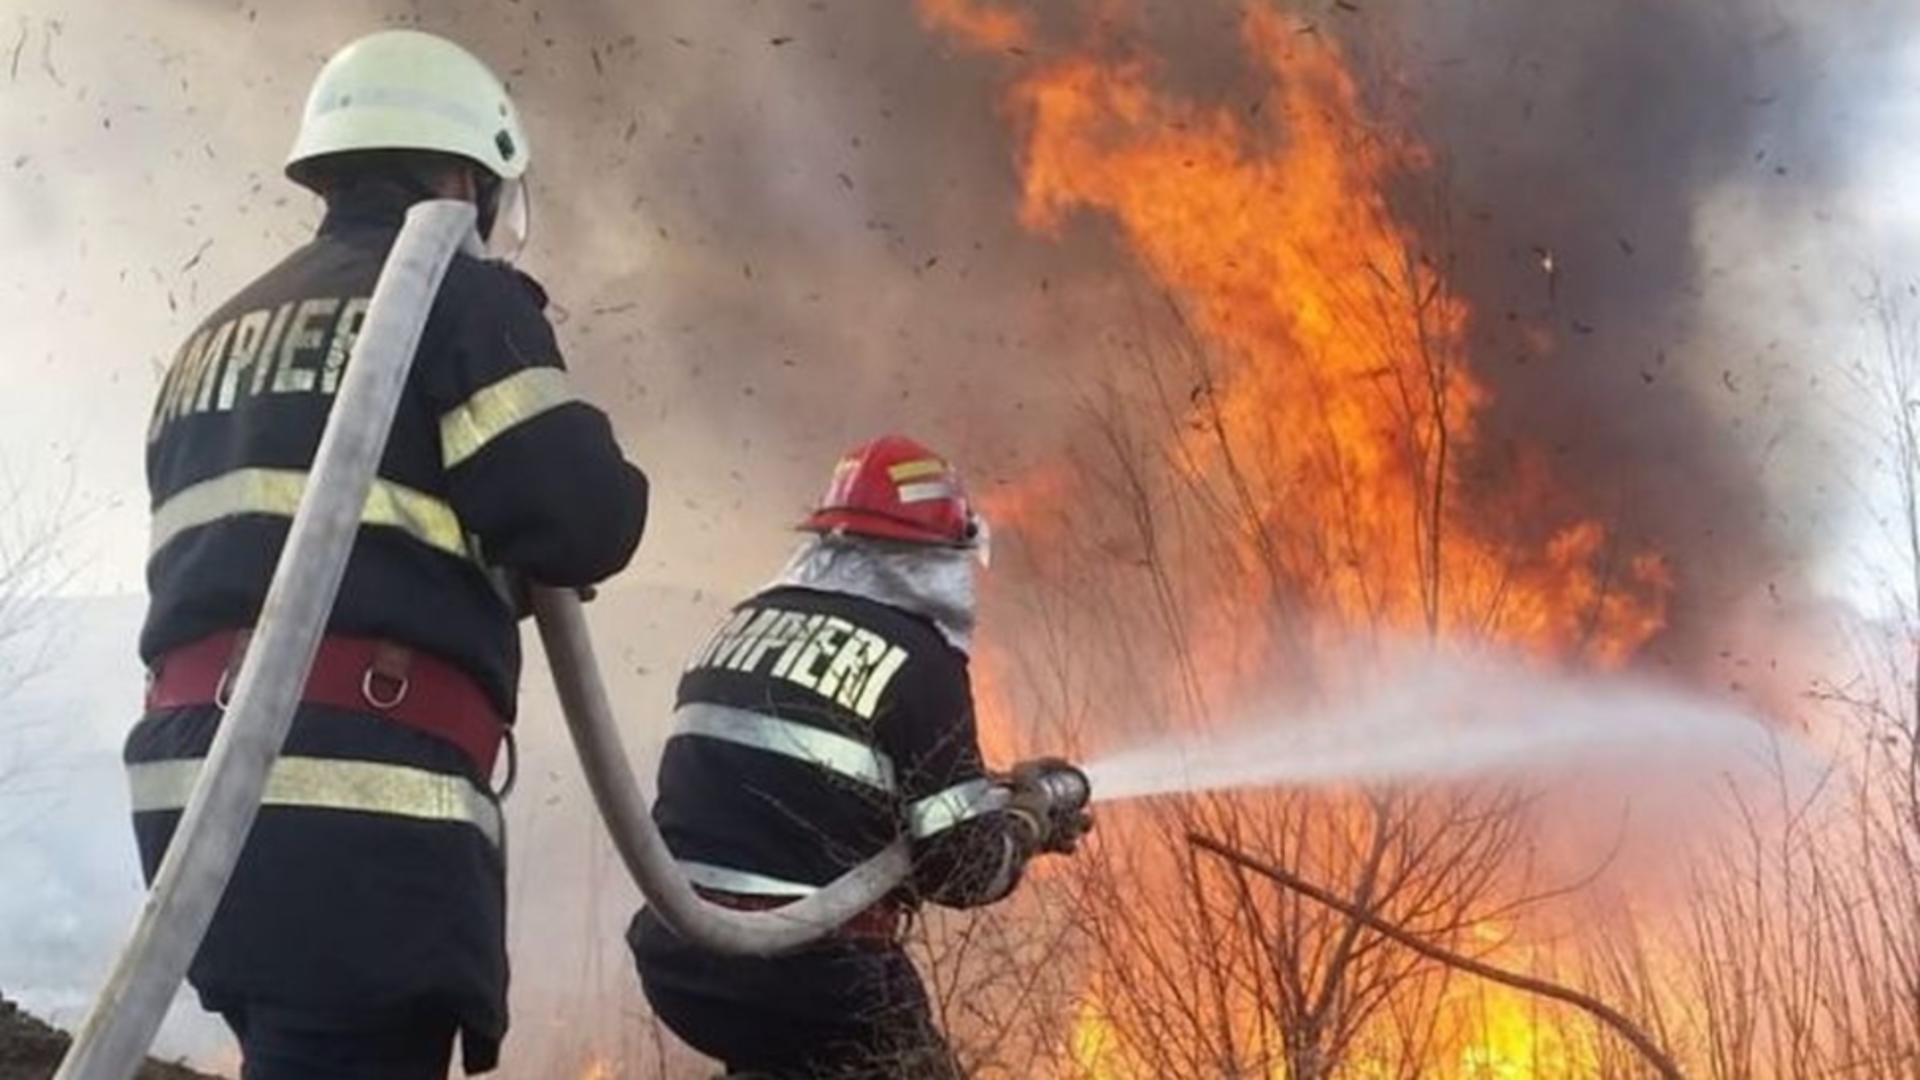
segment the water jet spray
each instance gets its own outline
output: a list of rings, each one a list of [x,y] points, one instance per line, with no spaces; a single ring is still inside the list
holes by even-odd
[[[1264,787],[1459,780],[1525,774],[1577,763],[1582,769],[1684,758],[1717,763],[1764,758],[1775,749],[1775,735],[1763,722],[1729,704],[1626,677],[1561,677],[1495,658],[1425,655],[1397,664],[1353,694],[1325,707],[1260,710],[1244,721],[1213,729],[1171,733],[1094,758],[1083,766],[1096,804],[1142,797]]]

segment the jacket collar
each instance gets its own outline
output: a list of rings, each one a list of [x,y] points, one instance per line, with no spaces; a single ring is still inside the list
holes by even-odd
[[[414,203],[422,201],[424,195],[388,182],[372,182],[359,184],[335,193],[327,199],[327,208],[318,230],[322,236],[353,228],[373,228],[396,230],[402,225],[407,211]]]

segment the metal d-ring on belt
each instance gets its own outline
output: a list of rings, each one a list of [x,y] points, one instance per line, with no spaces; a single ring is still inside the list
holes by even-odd
[[[329,634],[319,645],[301,698],[304,703],[376,715],[453,744],[464,752],[480,777],[492,776],[502,743],[508,745],[509,774],[501,795],[513,785],[518,766],[508,725],[478,683],[455,666],[386,640]],[[226,631],[187,644],[162,656],[149,674],[147,710],[213,705],[223,709],[229,704],[248,638],[247,631]]]

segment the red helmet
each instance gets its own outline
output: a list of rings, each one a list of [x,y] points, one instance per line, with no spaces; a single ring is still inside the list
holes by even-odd
[[[836,465],[829,487],[817,507],[800,528],[820,533],[839,532],[891,540],[972,548],[981,540],[982,525],[974,513],[957,474],[945,460],[915,440],[898,435],[886,435],[850,450]]]

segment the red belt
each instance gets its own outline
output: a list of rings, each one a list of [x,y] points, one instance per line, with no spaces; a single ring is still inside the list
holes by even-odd
[[[331,635],[322,639],[301,698],[303,703],[380,716],[454,744],[467,754],[483,777],[491,776],[507,724],[473,678],[449,664],[383,640]],[[223,631],[164,654],[151,669],[146,699],[148,711],[227,704],[251,631]]]
[[[839,927],[832,936],[897,940],[904,922],[904,911],[899,905],[882,901],[861,911]],[[738,894],[694,885],[695,892],[707,900],[720,906],[743,911],[762,911],[778,909],[796,901],[791,897]]]

